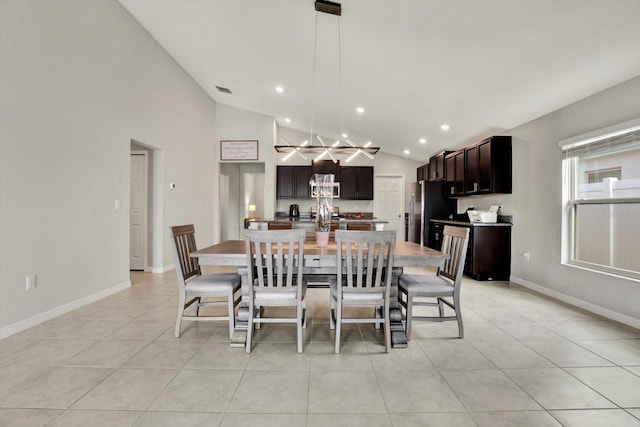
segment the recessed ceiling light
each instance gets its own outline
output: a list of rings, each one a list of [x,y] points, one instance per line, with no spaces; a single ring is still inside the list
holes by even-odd
[[[285,117],[285,122],[290,123],[291,121],[291,120],[288,116],[286,119]]]
[[[426,144],[427,142],[428,141],[424,138],[420,138],[422,139],[419,139],[419,142],[422,144]]]
[[[281,86],[276,86],[275,88],[276,92],[281,93],[283,93],[284,92],[284,88]]]
[[[364,109],[363,107],[357,107],[356,109],[357,113],[362,114],[363,114],[365,110]]]
[[[445,123],[440,126],[443,131],[447,131],[450,130],[450,126],[447,124]]]
[[[405,149],[404,152],[404,154],[408,155],[409,153],[410,155],[410,151]]]

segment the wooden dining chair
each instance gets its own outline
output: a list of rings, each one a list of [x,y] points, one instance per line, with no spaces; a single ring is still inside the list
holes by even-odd
[[[370,224],[356,223],[347,223],[347,230],[356,231],[371,231],[371,227]]]
[[[371,323],[384,325],[385,347],[386,352],[390,351],[391,343],[389,309],[390,293],[393,263],[393,255],[396,237],[396,231],[372,231],[366,232],[358,231],[336,230],[335,235],[337,250],[337,280],[330,284],[330,327],[335,329],[335,353],[340,353],[341,327],[343,323]],[[344,307],[374,307],[373,317],[344,317]]]
[[[197,250],[195,240],[195,230],[193,224],[170,227],[170,231],[179,289],[179,304],[174,337],[179,338],[181,330],[181,324],[182,320],[191,321],[219,321],[228,320],[229,335],[231,339],[235,326],[235,307],[241,302],[239,292],[241,285],[241,277],[235,273],[223,273],[202,275],[198,260],[189,255]],[[200,307],[226,305],[228,308],[226,316],[200,316]],[[186,314],[185,311],[190,305],[194,305],[194,314]],[[203,300],[203,298],[218,298],[225,297],[226,301],[219,301]]]
[[[269,221],[267,224],[268,230],[288,230],[292,229],[292,223],[288,221]]]
[[[416,274],[402,274],[399,279],[399,302],[405,310],[405,327],[407,339],[410,340],[413,320],[442,321],[457,321],[460,339],[464,337],[463,325],[460,304],[460,291],[469,238],[470,229],[465,227],[444,226],[443,241],[441,251],[449,255],[443,266],[437,270],[436,275]],[[417,316],[413,314],[413,306],[427,306],[438,307],[438,316]],[[454,310],[454,315],[445,317],[444,304]]]
[[[245,351],[251,353],[253,327],[262,323],[295,323],[297,330],[297,350],[300,354],[303,350],[303,343],[302,332],[305,313],[305,288],[303,284],[303,257],[305,232],[302,228],[292,230],[248,230],[245,234],[246,250],[249,290],[248,300],[249,304],[249,314],[247,335]],[[264,317],[261,313],[261,307],[283,306],[296,307],[296,313],[294,317]]]

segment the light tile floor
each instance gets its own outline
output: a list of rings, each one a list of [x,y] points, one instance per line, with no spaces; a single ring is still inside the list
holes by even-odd
[[[506,282],[476,282],[465,278],[462,293],[465,339],[457,339],[456,323],[415,323],[412,343],[405,349],[395,349],[385,355],[382,334],[369,325],[345,327],[341,355],[333,354],[333,335],[328,328],[328,297],[324,289],[309,289],[308,310],[310,320],[305,335],[304,354],[296,353],[294,326],[268,324],[256,333],[253,353],[229,346],[226,323],[184,323],[181,339],[172,337],[178,299],[174,272],[158,275],[133,272],[131,288],[0,341],[0,426],[251,426],[397,426],[640,426],[640,331],[609,321]]]

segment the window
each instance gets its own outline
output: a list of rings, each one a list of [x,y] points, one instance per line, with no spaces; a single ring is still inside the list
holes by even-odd
[[[640,119],[595,132],[561,141],[563,153],[563,203],[566,208],[563,217],[563,263],[615,274],[640,280]]]
[[[617,167],[615,168],[601,169],[586,171],[587,176],[586,182],[590,184],[602,182],[606,178],[615,178],[620,181],[621,175],[622,167]]]

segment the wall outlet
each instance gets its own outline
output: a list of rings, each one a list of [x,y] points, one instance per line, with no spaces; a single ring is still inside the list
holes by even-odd
[[[28,291],[32,289],[35,289],[37,284],[36,278],[37,278],[36,274],[34,274],[26,276],[26,290]]]
[[[525,260],[525,261],[529,262],[530,260],[530,252],[525,252],[522,254]]]

